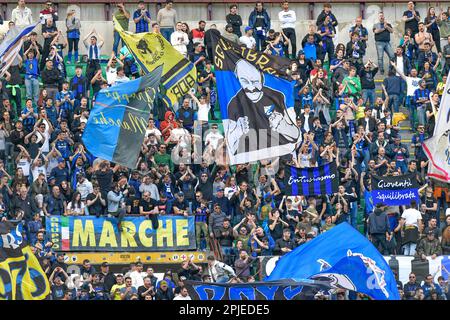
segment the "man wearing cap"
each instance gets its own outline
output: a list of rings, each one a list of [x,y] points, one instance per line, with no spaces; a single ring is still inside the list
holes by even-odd
[[[185,194],[181,191],[176,194],[175,200],[172,205],[172,211],[174,215],[182,215],[186,217],[188,217],[191,213],[190,206],[189,208],[189,204],[186,199],[185,201],[184,195]]]
[[[226,39],[230,41],[230,42],[239,43],[239,38],[233,31],[233,27],[231,24],[227,24],[225,27],[225,32],[221,35]]]
[[[424,261],[425,261],[427,256],[432,256],[430,257],[434,260],[438,256],[442,255],[442,249],[441,245],[439,241],[435,236],[435,232],[434,230],[426,229],[426,236],[420,240],[420,241],[416,249],[416,257]]]
[[[159,283],[159,287],[157,291],[155,296],[155,300],[173,300],[174,296],[173,289],[169,287],[167,281],[164,280]]]
[[[223,221],[227,218],[227,216],[222,210],[219,204],[217,202],[215,205],[214,203],[214,208],[213,212],[209,215],[208,225],[210,236],[212,239],[221,237],[220,236],[220,229],[223,225]]]
[[[101,271],[99,274],[100,278],[100,282],[102,282],[103,283],[104,291],[109,293],[111,290],[114,284],[116,284],[116,277],[109,269],[109,263],[104,261],[101,265]]]
[[[213,205],[217,203],[218,204],[220,205],[221,209],[227,216],[231,216],[231,204],[229,199],[224,194],[224,188],[222,187],[218,187],[216,190],[216,194],[213,198],[212,201]]]
[[[146,273],[143,270],[143,265],[140,261],[136,263],[136,267],[135,270],[130,273],[129,276],[132,280],[132,286],[137,289],[141,286],[145,285],[144,284],[144,277],[146,277]]]
[[[239,38],[239,40],[240,44],[244,45],[247,49],[250,49],[255,50],[256,46],[256,41],[254,37],[253,36],[253,30],[250,26],[246,26],[248,27],[245,27],[245,34]]]
[[[51,172],[50,171],[50,176],[53,176],[55,179],[55,184],[57,185],[61,184],[62,181],[69,181],[70,177],[69,172],[66,166],[65,160],[61,157],[57,158],[58,163],[57,167],[53,168]]]

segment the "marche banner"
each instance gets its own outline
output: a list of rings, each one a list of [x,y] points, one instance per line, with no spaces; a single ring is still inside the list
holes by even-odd
[[[231,165],[245,163],[282,156],[293,152],[302,139],[300,130],[295,123],[294,99],[294,81],[288,81],[286,77],[290,60],[279,57],[274,57],[245,48],[233,43],[218,35],[212,34],[215,71],[218,94],[227,144],[227,151]]]
[[[89,117],[82,139],[84,144],[90,153],[97,157],[114,162],[132,169],[136,168],[138,158],[146,130],[157,88],[159,84],[162,67],[158,67],[155,71],[140,78],[103,89],[98,93],[92,110]]]
[[[286,188],[285,193],[287,195],[302,195],[306,196],[319,195],[329,195],[338,191],[338,184],[339,186],[336,163],[332,162],[318,167],[304,168],[298,168],[290,166],[287,166],[285,170],[285,184]]]
[[[157,230],[152,229],[152,222],[146,217],[125,217],[121,224],[123,231],[119,232],[117,226],[117,219],[115,218],[88,216],[50,216],[46,222],[46,230],[51,239],[54,244],[53,249],[56,251],[88,251],[97,252],[111,251],[118,252],[122,251],[126,252],[135,251],[174,251],[191,250],[196,248],[194,217],[168,216],[159,216],[159,226]]]
[[[435,121],[435,129],[432,137],[424,141],[422,145],[426,155],[430,161],[428,175],[430,177],[450,184],[450,78],[450,72],[449,72],[443,93],[441,99],[440,106]]]
[[[145,73],[152,73],[159,66],[163,66],[161,82],[166,91],[163,100],[166,105],[170,107],[182,97],[189,93],[190,89],[194,87],[197,79],[197,71],[195,65],[187,59],[179,52],[160,34],[148,32],[142,33],[134,33],[123,30],[118,22],[113,17],[115,30],[120,36],[133,56],[140,65],[142,69]]]
[[[399,176],[392,176],[380,177],[372,174],[372,194],[373,204],[382,203],[388,206],[397,206],[409,204],[414,200],[419,204],[419,185],[417,181],[415,172]]]
[[[25,36],[32,32],[38,23],[35,23],[29,26],[19,27],[14,26],[10,28],[6,35],[4,39],[0,44],[0,77],[2,77],[19,53],[24,41]]]
[[[397,287],[396,280],[392,271],[385,259],[370,241],[348,223],[344,222],[321,234],[316,238],[296,248],[279,259],[270,275],[266,277],[264,281],[269,281],[289,279],[296,280],[308,279],[326,281],[334,288],[343,288],[368,295],[377,300],[401,300]]]
[[[319,291],[325,291],[330,289],[329,283],[306,279],[301,281],[289,281],[289,280],[265,282],[239,283],[209,283],[194,281],[186,281],[185,285],[192,300],[313,300],[315,294]]]
[[[0,222],[0,300],[39,300],[46,299],[50,293],[50,286],[47,277],[41,267],[38,260],[32,251],[30,247],[26,244],[22,235],[23,228],[21,222],[13,221]]]

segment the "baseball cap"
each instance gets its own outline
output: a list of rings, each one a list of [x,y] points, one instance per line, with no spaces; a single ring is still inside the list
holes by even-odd
[[[184,193],[181,191],[180,191],[176,194],[179,196],[184,196]]]
[[[225,29],[231,28],[234,27],[230,24],[227,24],[225,27]]]
[[[57,160],[59,164],[60,163],[65,162],[65,160],[61,157],[60,156]]]
[[[180,276],[179,279],[181,281],[185,281],[187,278],[184,276]]]
[[[160,286],[164,286],[163,285],[167,286],[168,285],[167,281],[163,280],[160,282]]]
[[[109,263],[107,262],[103,262],[101,265],[101,267],[105,267],[109,266]]]
[[[248,32],[249,30],[253,30],[252,29],[250,26],[246,26],[248,27],[245,27],[245,32]]]
[[[304,53],[305,55],[304,50],[299,50],[297,56],[304,55]]]
[[[225,190],[221,187],[218,187],[217,190],[217,192],[220,192]]]

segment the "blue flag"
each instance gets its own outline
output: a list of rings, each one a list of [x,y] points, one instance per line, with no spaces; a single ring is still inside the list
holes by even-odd
[[[120,164],[132,169],[136,167],[139,153],[145,134],[153,102],[160,80],[162,67],[160,66],[151,73],[135,80],[116,85],[106,89],[101,90],[98,94],[95,101],[94,107],[90,114],[82,140],[88,150],[94,156]]]
[[[344,288],[366,294],[377,300],[400,300],[395,278],[388,264],[372,243],[347,223],[342,223],[337,226],[292,251],[279,259],[273,271],[264,281],[270,281],[286,279],[299,280],[303,279],[328,280],[334,288]]]
[[[287,69],[291,61],[284,58],[271,56],[248,49],[243,48],[217,35],[212,35],[213,46],[215,53],[214,58],[217,89],[227,145],[228,156],[232,165],[282,156],[293,152],[302,139],[300,130],[295,122],[294,99],[293,95],[295,82],[287,80]]]
[[[322,166],[310,168],[299,168],[288,166],[286,170],[287,173],[285,181],[285,194],[294,196],[295,195],[311,196],[312,195],[329,195],[338,191],[339,182],[337,178],[337,170],[336,165],[334,162],[327,164]]]
[[[38,23],[31,24],[33,25],[22,27],[11,27],[9,31],[6,34],[4,39],[0,44],[0,78],[7,71],[9,67],[17,56],[22,48],[25,36],[32,32]]]

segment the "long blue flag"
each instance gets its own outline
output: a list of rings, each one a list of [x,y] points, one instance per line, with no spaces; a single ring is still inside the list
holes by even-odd
[[[101,90],[98,94],[95,101],[94,107],[90,114],[82,140],[86,147],[94,156],[120,164],[132,169],[136,168],[139,152],[144,138],[151,109],[161,76],[162,67],[160,66],[152,72],[138,79],[116,85],[106,89]]]
[[[265,281],[288,279],[298,280],[303,279],[328,280],[334,288],[343,288],[366,294],[377,300],[400,300],[395,278],[388,264],[378,250],[360,233],[347,223],[342,223],[311,241],[302,245],[279,259],[272,273],[266,277]]]

